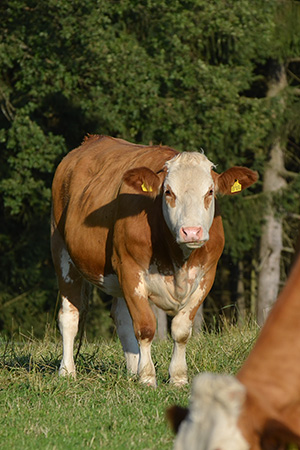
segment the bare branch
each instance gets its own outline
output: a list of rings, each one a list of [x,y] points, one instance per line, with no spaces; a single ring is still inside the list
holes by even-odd
[[[14,117],[15,108],[13,106],[10,102],[7,95],[4,93],[2,89],[0,89],[0,97],[2,101],[1,102],[1,110],[4,115],[8,121],[12,121]]]
[[[296,62],[297,63],[299,62],[300,64],[300,56],[298,57],[289,58],[287,62],[288,64]]]
[[[24,292],[21,294],[7,301],[3,304],[0,306],[0,310],[3,309],[4,309],[9,306],[16,302],[20,301],[36,289],[37,286],[35,286],[35,287],[28,290],[29,291]]]
[[[294,79],[298,82],[300,83],[300,78],[289,69],[287,69],[287,73]]]
[[[279,172],[279,175],[285,178],[297,178],[299,175],[299,173],[294,172],[286,170],[287,169],[284,169]]]
[[[300,214],[288,212],[285,216],[289,218],[296,219],[296,220],[300,220]]]
[[[292,248],[288,247],[283,247],[282,250],[284,252],[294,254],[295,252],[296,251]]]

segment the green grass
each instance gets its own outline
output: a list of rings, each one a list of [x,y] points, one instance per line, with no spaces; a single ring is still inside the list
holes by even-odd
[[[50,338],[49,334],[41,341],[37,341],[33,338],[23,338],[23,342],[0,342],[0,449],[103,449],[107,450],[128,449],[142,450],[151,449],[172,449],[173,435],[165,420],[165,409],[173,403],[187,405],[190,391],[190,385],[180,389],[168,385],[168,370],[172,349],[171,339],[154,343],[152,353],[157,372],[158,388],[154,389],[140,385],[137,381],[127,376],[121,346],[118,340],[84,343],[77,364],[77,379],[58,378],[57,371],[61,355],[61,340],[57,337]],[[235,373],[241,365],[251,348],[257,335],[257,329],[249,327],[243,330],[228,326],[220,333],[204,333],[191,339],[188,345],[187,354],[190,380],[200,371]]]

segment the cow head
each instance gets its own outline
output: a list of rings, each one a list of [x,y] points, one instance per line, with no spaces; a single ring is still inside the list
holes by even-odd
[[[223,194],[230,194],[237,193],[249,186],[256,181],[257,177],[256,173],[246,168],[240,167],[234,167],[219,175],[213,171],[214,165],[207,158],[204,154],[183,152],[166,163],[167,172],[163,186],[163,212],[165,220],[169,228],[176,239],[177,243],[190,249],[199,248],[209,240],[209,232],[214,216],[214,211],[215,207],[214,196],[219,192]]]
[[[174,429],[178,428],[178,434],[175,441],[174,450],[249,450],[250,446],[243,436],[238,427],[238,421],[240,413],[246,397],[246,389],[238,380],[231,376],[210,374],[201,374],[194,379],[189,409],[184,413],[182,409],[175,406],[169,409],[167,416]],[[184,419],[179,425],[178,415]]]
[[[281,410],[277,411],[273,408],[268,395],[262,396],[261,392],[251,391],[234,376],[205,373],[198,375],[194,378],[189,409],[173,406],[167,410],[167,418],[173,430],[177,435],[174,445],[174,450],[286,450],[292,444],[297,444],[297,448],[300,448],[300,438],[290,422],[286,420]]]
[[[163,214],[166,222],[171,232],[174,236],[178,244],[193,249],[201,247],[209,238],[209,232],[214,216],[214,181],[211,172],[213,165],[203,154],[197,153],[189,153],[185,152],[178,155],[174,158],[166,163],[166,175],[163,186]]]
[[[130,169],[124,176],[123,181],[141,194],[153,197],[162,193],[162,210],[165,221],[176,241],[187,253],[204,245],[209,240],[209,231],[213,221],[215,205],[214,197],[217,193],[226,194],[235,194],[250,186],[257,180],[257,173],[243,167],[233,167],[220,174],[213,171],[214,165],[203,153],[193,152],[183,152],[166,162],[164,170],[157,174],[145,167]]]

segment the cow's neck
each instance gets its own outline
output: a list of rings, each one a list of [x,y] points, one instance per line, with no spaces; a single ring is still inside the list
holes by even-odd
[[[300,259],[298,259],[286,286],[275,304],[259,337],[253,350],[240,371],[237,376],[240,381],[247,386],[248,390],[255,389],[259,396],[260,390],[263,396],[269,399],[275,409],[283,409],[292,403],[296,402],[300,402],[300,366],[298,363],[300,356],[300,279],[299,275],[300,269]]]
[[[171,261],[175,271],[187,265],[190,258],[194,250],[190,249],[185,246],[180,246],[176,241],[174,237],[171,233],[165,222],[164,223],[164,229],[165,227],[164,236],[164,241],[167,253],[168,253],[170,261]]]

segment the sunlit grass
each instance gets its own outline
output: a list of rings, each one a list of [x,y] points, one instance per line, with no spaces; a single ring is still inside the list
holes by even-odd
[[[0,341],[0,403],[2,412],[0,419],[0,440],[2,449],[61,449],[88,448],[113,450],[120,449],[172,449],[173,436],[165,420],[165,409],[175,403],[187,406],[191,386],[178,389],[168,385],[168,367],[172,351],[172,339],[153,343],[153,358],[157,372],[158,389],[154,389],[143,386],[127,375],[121,345],[117,339],[92,343],[84,342],[77,364],[77,378],[59,378],[57,372],[61,355],[61,342],[59,337],[48,333],[43,340],[36,340],[31,336],[24,337],[19,341]],[[235,327],[225,326],[222,333],[209,333],[205,332],[191,338],[187,352],[190,379],[200,371],[235,373],[241,365],[251,348],[257,335],[256,327],[248,327],[241,331]]]

